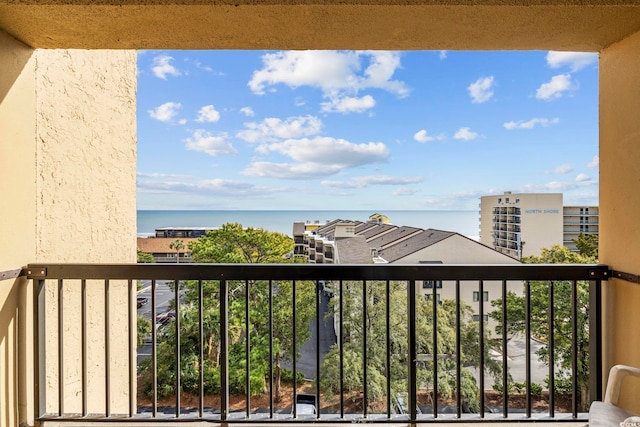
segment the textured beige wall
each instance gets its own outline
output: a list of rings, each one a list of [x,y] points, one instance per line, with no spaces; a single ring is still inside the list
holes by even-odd
[[[38,50],[36,54],[37,70],[36,77],[37,181],[36,218],[35,222],[37,247],[34,262],[136,262],[136,230],[135,198],[136,140],[135,110],[136,80],[136,52],[128,51]],[[63,361],[64,412],[74,413],[82,411],[81,332],[81,321],[79,283],[69,282],[63,287]],[[113,376],[110,389],[110,404],[112,413],[128,412],[128,333],[127,284],[112,282],[110,286],[110,348],[109,367]],[[88,413],[105,413],[105,380],[104,283],[89,282],[87,286],[88,360]],[[46,287],[47,330],[46,355],[46,413],[56,413],[58,409],[58,365],[56,332],[58,328],[58,289],[53,282]]]
[[[35,63],[33,50],[0,31],[0,199],[0,236],[6,245],[0,258],[0,271],[16,270],[35,258],[35,175]],[[32,365],[32,348],[29,341],[31,327],[27,297],[31,289],[26,280],[12,280],[0,280],[0,426],[14,426],[34,420],[26,402],[33,394],[31,370],[24,367]]]
[[[600,57],[600,261],[619,271],[640,274],[640,95],[640,32],[604,50]],[[640,333],[638,327],[640,323],[640,285],[612,279],[605,288],[607,320],[605,324],[605,369],[614,364],[622,363],[640,366]],[[640,383],[626,393],[628,405],[635,400],[635,410],[640,412],[640,403],[637,398],[640,394]]]
[[[36,262],[135,262],[136,217],[135,212],[136,127],[135,120],[136,64],[135,52],[129,51],[37,50],[37,169],[37,208],[36,227],[37,239]]]
[[[33,50],[0,31],[0,196],[2,200],[0,204],[0,234],[5,242],[11,242],[11,250],[6,250],[0,258],[0,271],[16,269],[33,259],[35,252],[35,194],[36,188],[35,179],[35,122],[34,118],[35,104],[35,84],[34,79],[35,63]]]
[[[33,262],[135,262],[135,209],[136,127],[135,123],[136,57],[134,51],[33,50],[0,31],[0,198],[0,234],[9,245],[0,258],[0,271],[14,270]],[[33,368],[31,286],[26,280],[0,281],[0,426],[16,426],[22,423],[33,424]],[[111,346],[110,369],[114,375],[111,386],[111,409],[114,414],[128,411],[128,387],[127,330],[126,283],[110,283]],[[88,323],[90,327],[88,362],[89,412],[104,412],[105,389],[104,283],[90,284],[88,294]],[[80,310],[78,287],[71,284],[65,286],[63,302],[65,411],[81,411]],[[55,284],[49,283],[46,291],[47,303],[46,345],[42,355],[46,354],[45,412],[57,412],[57,340],[53,332],[57,330],[57,292]]]

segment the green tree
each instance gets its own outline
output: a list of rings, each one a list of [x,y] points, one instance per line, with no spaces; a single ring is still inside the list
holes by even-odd
[[[239,223],[226,223],[219,229],[208,231],[206,235],[197,240],[190,242],[190,246],[193,261],[200,263],[285,263],[290,261],[286,256],[293,251],[294,243],[290,237],[284,234],[250,227],[245,228]]]
[[[155,260],[152,254],[144,252],[137,250],[137,263],[155,263]]]
[[[363,288],[361,282],[343,282],[343,328],[344,392],[358,391],[366,379],[368,388],[368,398],[372,401],[382,398],[386,392],[386,381],[389,376],[393,395],[407,391],[407,385],[408,343],[407,292],[405,283],[390,282],[389,300],[387,305],[385,282],[367,282],[366,297],[366,321],[363,323]],[[456,310],[455,301],[445,300],[440,304],[436,304],[438,347],[438,398],[450,398],[455,396],[457,387],[455,374],[456,332]],[[462,372],[461,394],[472,410],[478,410],[479,391],[471,371],[465,367],[479,366],[479,323],[472,321],[472,308],[463,304],[461,308],[462,323],[460,332]],[[428,389],[433,387],[433,322],[434,306],[432,301],[422,296],[416,296],[416,352],[419,356],[416,371],[418,384]],[[321,388],[326,394],[340,393],[339,359],[339,347],[335,345],[324,360],[321,372]],[[485,364],[491,375],[498,378],[502,370],[500,365],[488,356],[493,344],[485,327]],[[387,336],[386,313],[389,309],[389,323],[391,355],[390,372],[386,366]],[[364,335],[366,331],[367,347],[367,379],[364,378],[363,357]],[[338,314],[339,296],[332,299],[333,312]]]
[[[137,319],[137,345],[140,346],[144,345],[146,338],[150,335],[151,331],[151,321],[143,316],[138,314]]]
[[[248,339],[250,344],[250,394],[262,393],[265,389],[269,370],[269,344],[273,344],[274,358],[275,399],[280,400],[281,361],[297,359],[301,345],[310,337],[309,326],[315,315],[315,283],[307,281],[292,282],[286,281],[271,282],[271,291],[268,280],[251,281],[228,281],[229,380],[231,392],[245,392],[245,381],[246,365],[245,350]],[[219,229],[210,231],[204,236],[190,244],[193,260],[202,263],[294,263],[293,257],[288,257],[294,246],[293,240],[284,234],[271,232],[261,229],[245,228],[238,224],[225,224]],[[198,392],[199,376],[199,322],[198,301],[200,284],[196,281],[180,282],[185,296],[180,306],[181,368],[181,380],[185,390]],[[220,369],[220,356],[219,281],[203,281],[203,312],[202,316],[205,387],[207,393],[219,391]],[[164,393],[172,393],[175,380],[174,367],[175,329],[171,322],[161,336],[158,354],[158,363],[167,368],[158,368],[158,382],[164,384]],[[293,294],[294,286],[296,291],[296,345],[293,347],[292,320]],[[273,296],[273,337],[269,336],[269,294]],[[245,325],[245,312],[248,299],[250,324]]]
[[[585,234],[581,232],[577,238],[573,240],[580,254],[584,256],[593,258],[597,260],[598,256],[598,236],[594,234]]]
[[[179,259],[180,251],[185,248],[184,240],[178,239],[170,243],[169,247],[171,248],[169,249],[175,250],[177,254],[177,263],[179,263]]]
[[[569,376],[572,362],[572,308],[571,299],[573,283],[569,281],[553,281],[554,307],[553,329],[554,333],[554,360],[550,360],[549,348],[546,344],[536,353],[545,364],[554,363],[558,364],[561,370],[557,375],[558,379]],[[577,305],[577,350],[578,365],[576,378],[578,383],[582,409],[588,408],[589,366],[589,284],[585,281],[578,281],[576,285]],[[549,281],[529,281],[531,299],[530,304],[530,328],[532,337],[545,343],[549,343],[549,309],[548,305],[550,288]],[[597,262],[594,257],[576,253],[561,245],[554,245],[553,247],[542,249],[540,256],[523,257],[522,262],[533,264],[576,264]],[[523,334],[525,330],[525,296],[508,291],[507,298],[507,335]],[[491,302],[494,308],[490,315],[498,324],[495,331],[500,335],[502,326],[502,299]]]

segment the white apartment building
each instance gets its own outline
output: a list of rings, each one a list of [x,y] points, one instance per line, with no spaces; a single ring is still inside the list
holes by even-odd
[[[574,240],[577,239],[580,233],[595,235],[599,235],[599,206],[564,206],[563,211],[563,245],[576,252],[577,250]]]
[[[500,252],[518,259],[524,256],[539,255],[542,248],[547,248],[557,244],[564,245],[572,250],[576,250],[574,241],[581,232],[585,234],[598,234],[598,206],[563,206],[563,193],[506,193],[481,197],[480,210],[480,242]]]

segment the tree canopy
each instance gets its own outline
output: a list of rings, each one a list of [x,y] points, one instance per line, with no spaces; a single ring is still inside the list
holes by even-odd
[[[155,263],[155,260],[152,254],[150,253],[143,252],[139,250],[137,250],[137,262],[140,263]]]
[[[259,228],[244,227],[237,223],[228,223],[217,229],[208,231],[206,235],[190,243],[192,258],[195,262],[204,263],[282,263],[289,262],[287,256],[293,251],[294,243],[290,237],[282,233],[272,232]]]
[[[343,282],[343,347],[344,375],[343,382],[344,392],[359,391],[366,380],[367,382],[369,403],[382,398],[386,393],[386,380],[390,378],[393,397],[407,391],[408,342],[407,283],[390,281],[389,300],[386,299],[386,282],[367,282],[366,294],[363,298],[363,282]],[[439,398],[451,398],[455,396],[458,386],[456,382],[456,304],[454,300],[445,300],[434,305],[437,320],[438,383]],[[460,387],[461,394],[471,410],[479,410],[479,389],[470,368],[479,367],[479,323],[472,320],[472,308],[463,303],[460,307],[462,321],[460,328],[462,381]],[[429,389],[434,386],[433,347],[433,333],[434,303],[423,294],[416,297],[416,317],[410,321],[416,321],[416,353],[421,356],[416,368],[417,381],[422,387]],[[324,360],[321,372],[321,387],[324,392],[331,394],[340,392],[339,359],[340,347],[335,345]],[[501,373],[501,365],[488,356],[493,344],[485,327],[485,363],[490,374],[497,378]],[[390,370],[387,371],[386,353],[387,349],[387,309],[389,310]],[[339,313],[339,292],[335,292],[331,307],[334,313]],[[363,350],[365,334],[367,351],[367,375],[364,379],[364,354]],[[363,324],[363,300],[366,301],[366,320]]]
[[[557,384],[569,378],[572,366],[572,289],[574,285],[572,281],[553,281],[551,286],[549,281],[529,281],[531,299],[530,304],[530,324],[532,337],[546,344],[538,351],[538,355],[545,364],[555,363],[560,368],[556,375]],[[585,281],[579,281],[575,283],[577,299],[577,335],[576,339],[578,356],[577,379],[583,409],[588,408],[589,367],[589,284]],[[530,256],[522,259],[522,263],[539,264],[586,264],[598,261],[593,257],[574,252],[561,245],[555,245],[550,248],[544,248],[539,256]],[[507,295],[507,332],[510,335],[525,333],[525,296],[510,291]],[[548,345],[550,336],[549,325],[549,293],[553,288],[554,304],[553,330],[555,353],[552,361]],[[498,324],[495,331],[500,335],[502,326],[502,299],[491,302],[494,308],[490,315]]]
[[[598,256],[598,236],[594,234],[588,234],[580,233],[577,239],[573,240],[577,248],[581,255],[588,257],[593,258],[597,260]]]
[[[260,280],[256,281],[228,281],[229,392],[258,394],[265,391],[270,363],[274,365],[276,401],[280,396],[281,361],[297,358],[301,346],[310,336],[309,325],[315,314],[315,283],[309,282],[273,281]],[[205,373],[205,393],[218,393],[220,385],[220,281],[185,281],[179,283],[183,297],[180,306],[180,329],[181,349],[180,369],[183,390],[198,393],[199,373],[201,367]],[[286,235],[261,229],[245,228],[239,224],[225,224],[219,229],[213,230],[189,245],[193,261],[203,263],[293,263],[295,258],[288,256],[294,248],[293,240]],[[172,321],[162,330],[158,352],[158,383],[163,386],[159,391],[160,395],[175,393],[175,329]],[[199,367],[199,349],[201,344],[199,334],[200,315],[199,308],[199,285],[203,286],[203,311],[202,316],[204,365]],[[245,353],[248,340],[250,351],[250,390],[245,387],[247,369]],[[273,305],[273,336],[269,336],[269,298],[271,294]],[[296,344],[294,348],[292,336],[293,321],[292,308],[296,305]],[[273,346],[274,360],[269,360],[269,343]],[[248,302],[249,325],[245,320]],[[146,390],[150,390],[151,383],[146,382]],[[294,285],[296,293],[295,302],[293,298]]]

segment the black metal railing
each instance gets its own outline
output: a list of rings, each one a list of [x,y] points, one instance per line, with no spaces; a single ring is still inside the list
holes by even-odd
[[[609,276],[606,265],[362,265],[134,264],[130,265],[40,264],[28,266],[22,273],[34,281],[35,410],[41,420],[135,420],[245,422],[385,422],[581,420],[586,418],[584,403],[601,398],[601,284]],[[517,339],[524,348],[523,366],[515,367],[508,347]],[[540,374],[536,359],[546,361],[547,384],[543,387],[532,380],[533,373]],[[143,345],[136,345],[142,334],[137,314],[153,323]],[[423,281],[442,281],[444,286],[423,290]],[[296,401],[314,394],[312,409]],[[284,371],[291,387],[281,387],[278,380],[285,382]],[[590,360],[582,360],[586,345]]]

